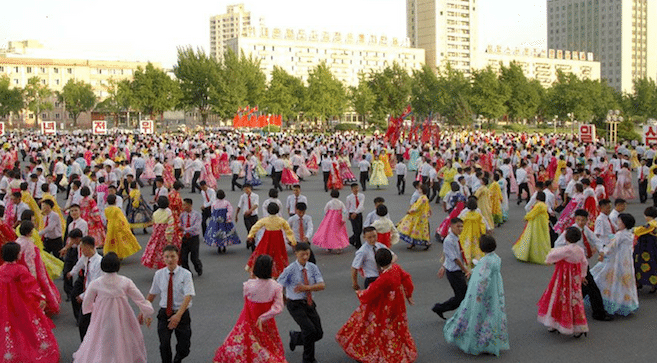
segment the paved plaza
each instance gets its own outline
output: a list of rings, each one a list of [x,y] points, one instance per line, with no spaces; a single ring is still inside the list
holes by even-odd
[[[649,295],[646,288],[639,293],[640,309],[629,317],[617,317],[613,322],[599,322],[591,319],[588,307],[589,336],[580,339],[548,333],[546,328],[536,321],[536,304],[550,279],[554,267],[517,262],[511,253],[511,246],[524,228],[524,208],[515,204],[515,194],[511,200],[510,221],[493,231],[498,244],[497,254],[502,258],[502,264],[511,351],[502,352],[499,358],[492,356],[471,356],[446,343],[442,331],[445,322],[430,310],[434,303],[448,299],[453,293],[446,279],[437,279],[442,244],[436,243],[426,252],[421,249],[409,251],[403,241],[392,248],[399,257],[398,263],[411,274],[415,285],[414,306],[408,306],[408,318],[411,332],[418,348],[418,362],[455,362],[479,360],[505,362],[607,362],[612,361],[649,362],[655,359],[651,347],[657,319],[657,294]],[[202,278],[194,275],[196,296],[190,309],[193,330],[191,353],[186,362],[211,362],[217,348],[223,341],[237,320],[243,306],[242,283],[249,277],[243,269],[251,251],[245,248],[246,231],[241,218],[237,227],[243,244],[228,247],[226,254],[218,254],[216,249],[201,243],[201,259],[204,266]],[[313,294],[324,330],[324,338],[317,343],[316,355],[319,362],[351,362],[335,340],[335,334],[359,304],[351,285],[350,267],[355,248],[349,247],[341,254],[331,254],[315,248],[316,258],[326,283],[326,290]],[[54,317],[55,334],[60,346],[62,362],[69,362],[80,344],[79,334],[74,322],[70,303],[63,302],[61,315]],[[406,212],[413,191],[409,181],[405,195],[399,196],[393,183],[385,189],[368,189],[365,193],[367,214],[373,209],[373,199],[378,196],[384,197],[392,220],[397,223]],[[302,184],[302,193],[308,197],[310,213],[316,230],[321,221],[324,205],[331,197],[323,191],[321,174],[306,179]],[[142,252],[125,260],[119,273],[132,279],[145,296],[148,292],[154,272],[139,264]],[[299,328],[285,309],[276,319],[289,362],[301,362],[302,346],[291,352],[287,347],[289,330]],[[160,362],[156,322],[149,328],[143,327],[149,362]],[[230,192],[230,177],[223,176],[218,182],[235,208],[241,192]],[[446,215],[441,206],[432,203],[431,234]],[[645,223],[642,212],[646,206],[633,201],[628,206],[628,212],[634,215],[638,225]],[[264,185],[254,189],[263,202],[272,183],[270,178],[263,178]],[[138,242],[145,248],[149,237],[138,230]],[[348,187],[341,189],[340,199],[344,201],[350,191]],[[196,209],[201,205],[200,193],[193,197]],[[291,191],[284,191],[278,197],[284,203]],[[143,189],[146,200],[152,200],[149,187]],[[184,198],[191,196],[187,187],[180,195]],[[56,280],[61,293],[62,280]],[[347,223],[349,234],[352,227]]]

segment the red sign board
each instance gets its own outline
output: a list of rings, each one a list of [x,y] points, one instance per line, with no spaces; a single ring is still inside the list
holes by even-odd
[[[56,122],[54,121],[43,121],[41,124],[41,128],[42,134],[47,135],[55,135],[56,133]]]
[[[154,122],[151,120],[143,120],[145,121],[140,121],[140,132],[143,134],[153,134],[154,130]]]
[[[96,121],[92,121],[92,131],[94,135],[106,135],[107,133],[107,125],[106,121],[102,120],[94,120]]]
[[[588,124],[584,124],[579,126],[579,131],[580,141],[583,142],[588,143],[592,143],[596,142],[596,129],[595,125]]]

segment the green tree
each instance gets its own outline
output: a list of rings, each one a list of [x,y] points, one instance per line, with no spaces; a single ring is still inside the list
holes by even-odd
[[[507,112],[506,102],[508,101],[511,91],[508,85],[500,81],[494,71],[489,67],[482,70],[477,70],[473,71],[472,80],[472,92],[470,100],[472,107],[476,114],[479,114],[490,120],[498,119]]]
[[[126,79],[118,81],[113,79],[110,79],[108,84],[105,86],[108,96],[96,106],[96,110],[113,115],[115,120],[115,126],[118,126],[120,113],[124,112],[128,113],[126,123],[129,123],[129,114],[131,110],[131,101],[132,97],[131,90],[131,82]]]
[[[18,88],[10,88],[10,78],[4,74],[0,79],[0,117],[4,117],[13,113],[17,113],[21,111],[23,107],[23,95],[22,91]]]
[[[526,120],[536,115],[539,106],[541,102],[542,90],[540,83],[529,81],[520,67],[517,63],[513,62],[507,67],[501,66],[501,73],[499,79],[500,83],[504,84],[510,91],[509,96],[505,104],[509,117],[514,120]],[[536,87],[537,83],[539,87]]]
[[[282,68],[275,66],[273,71],[271,80],[263,96],[263,105],[270,114],[281,114],[285,120],[291,120],[299,114],[300,110],[300,105],[302,101],[304,87],[302,80],[289,74]]]
[[[397,117],[402,113],[410,101],[412,82],[411,78],[405,69],[395,62],[392,66],[387,67],[381,71],[371,73],[369,79],[369,86],[374,94],[376,107],[374,108],[372,117],[376,122],[383,123],[387,121],[388,116]]]
[[[209,114],[213,106],[217,105],[218,101],[217,96],[217,87],[220,81],[221,67],[220,63],[213,57],[206,55],[202,49],[195,50],[191,47],[178,47],[178,62],[173,68],[173,72],[178,80],[181,92],[181,96],[180,103],[183,108],[196,109],[201,116],[202,122],[205,127]]]
[[[368,115],[373,112],[373,110],[376,100],[375,96],[367,81],[367,79],[365,75],[361,73],[359,76],[359,82],[357,87],[351,86],[349,89],[349,97],[351,106],[357,114],[361,116],[363,120],[363,126],[366,126]]]
[[[229,118],[233,116],[238,109],[245,106],[258,106],[263,100],[263,96],[266,89],[266,77],[260,68],[260,62],[252,57],[246,57],[243,52],[239,56],[230,50],[224,55],[224,61],[221,68],[220,79],[217,89],[218,104],[212,109],[224,118]]]
[[[135,71],[133,80],[131,83],[131,106],[136,110],[149,115],[152,119],[166,111],[176,108],[179,104],[181,93],[177,82],[173,80],[162,70],[156,68],[149,62],[145,68],[140,67]]]
[[[432,114],[441,114],[444,109],[444,105],[440,104],[441,99],[440,95],[443,90],[439,77],[429,65],[425,65],[419,70],[414,70],[412,75],[411,98],[411,102],[414,113],[420,117],[426,117]]]
[[[657,117],[657,86],[653,79],[642,78],[634,80],[634,92],[626,96],[625,103],[625,114],[629,116],[638,117],[644,119]]]
[[[70,79],[63,88],[61,92],[58,93],[58,101],[64,103],[66,110],[73,119],[73,127],[77,127],[77,121],[81,113],[91,110],[96,104],[97,98],[90,84],[86,83],[83,81],[77,81]]]
[[[53,104],[51,100],[53,93],[46,85],[42,84],[40,78],[35,76],[28,79],[28,83],[24,89],[23,97],[25,108],[35,114],[35,125],[39,125],[39,120],[41,111],[53,109]]]
[[[308,83],[304,105],[304,112],[306,116],[322,121],[328,120],[329,117],[342,115],[346,109],[347,103],[347,97],[345,89],[343,85],[332,73],[323,61],[309,72]]]

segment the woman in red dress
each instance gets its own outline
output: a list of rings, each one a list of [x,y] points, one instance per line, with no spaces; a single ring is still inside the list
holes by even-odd
[[[0,267],[0,320],[2,324],[0,339],[0,356],[3,362],[24,362],[53,363],[59,362],[60,356],[58,344],[52,332],[55,326],[42,310],[47,305],[38,283],[25,266],[16,262],[22,248],[17,243],[8,243],[2,246],[2,255],[5,261]]]
[[[274,317],[282,312],[283,306],[283,287],[272,278],[273,259],[267,255],[260,255],[255,262],[251,278],[243,284],[244,307],[235,325],[223,343],[217,350],[213,362],[218,363],[248,362],[259,363],[281,363],[286,362],[284,349]]]
[[[339,190],[343,188],[343,184],[342,179],[339,168],[339,165],[337,161],[333,161],[332,164],[327,185],[328,189],[330,190],[332,189]]]
[[[412,294],[414,287],[410,275],[397,265],[392,263],[392,255],[390,251],[384,248],[377,250],[375,257],[377,264],[381,270],[380,276],[365,290],[356,291],[361,304],[337,333],[336,339],[348,356],[360,362],[367,363],[399,363],[412,362],[417,359],[417,350],[409,329],[404,298],[413,306]]]
[[[289,242],[292,246],[296,245],[294,233],[286,220],[276,215],[281,208],[275,203],[270,203],[267,207],[267,211],[270,216],[260,219],[251,229],[247,238],[248,242],[253,243],[257,234],[260,229],[264,228],[265,231],[247,263],[245,270],[251,271],[258,256],[266,254],[273,258],[272,276],[276,278],[281,274],[289,262],[285,245],[285,235]],[[285,231],[284,237],[283,231]]]
[[[183,210],[183,206],[182,199],[178,191],[185,186],[179,181],[175,181],[173,184],[173,189],[169,191],[168,195],[169,201],[169,209],[171,210],[174,220],[174,233],[172,243],[173,244],[180,248],[182,243],[182,232],[180,220],[180,217]]]
[[[106,233],[100,213],[95,200],[90,195],[91,193],[89,187],[81,187],[80,194],[83,198],[80,201],[81,218],[87,222],[88,226],[88,235],[94,238],[95,240],[96,247],[103,247],[104,245]]]
[[[5,243],[12,242],[16,240],[17,236],[14,230],[2,219],[2,215],[4,212],[4,207],[0,207],[3,213],[0,213],[0,247],[2,247]],[[1,255],[0,257],[0,264],[4,262]]]

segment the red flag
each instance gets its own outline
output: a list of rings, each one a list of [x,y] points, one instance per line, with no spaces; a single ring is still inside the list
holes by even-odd
[[[236,114],[233,120],[233,127],[236,128],[243,127],[240,124],[240,117]]]
[[[407,116],[411,114],[412,110],[411,105],[409,104],[402,113],[400,117],[402,118],[402,119],[407,117]]]
[[[258,112],[258,106],[256,106],[253,108],[253,112]]]

